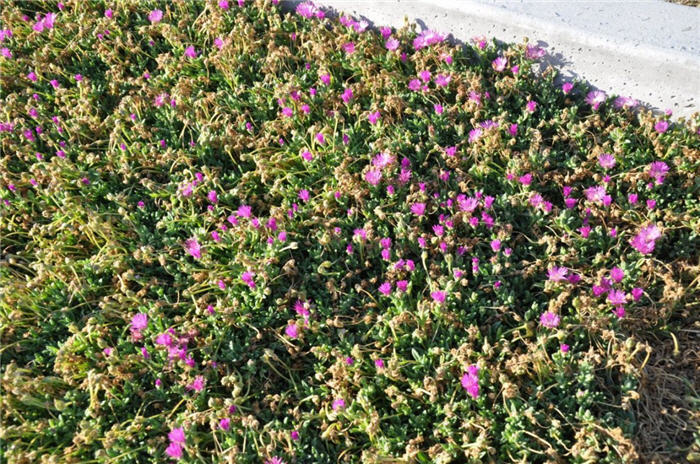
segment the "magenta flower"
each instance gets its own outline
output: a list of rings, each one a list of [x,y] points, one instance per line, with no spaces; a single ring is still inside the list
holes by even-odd
[[[416,50],[438,43],[444,40],[445,36],[434,31],[428,30],[424,30],[413,41],[413,45]]]
[[[491,247],[494,252],[498,252],[500,250],[501,246],[501,241],[497,239],[495,239],[490,242]]]
[[[624,291],[618,290],[611,290],[608,294],[607,298],[610,303],[614,305],[622,305],[626,303],[626,294]]]
[[[138,313],[132,317],[131,326],[131,331],[138,331],[142,330],[146,328],[148,324],[148,319],[147,315],[142,313]]]
[[[310,197],[310,194],[308,190],[304,189],[303,189],[299,191],[298,196],[300,199],[306,202],[309,201]]]
[[[639,300],[643,294],[644,290],[642,288],[636,287],[632,289],[631,293],[635,301],[639,301]]]
[[[183,454],[183,452],[182,448],[178,443],[172,442],[171,442],[165,451],[167,455],[171,457],[171,458],[178,459],[182,458]]]
[[[372,113],[371,112],[368,116],[368,119],[371,124],[373,125],[377,123],[381,116],[379,111],[377,111]]]
[[[550,281],[558,282],[566,279],[566,275],[568,271],[566,267],[554,267],[548,269],[548,277]]]
[[[353,94],[352,89],[348,88],[346,88],[341,96],[341,98],[343,101],[343,102],[347,104],[353,97]]]
[[[451,80],[451,76],[449,75],[438,74],[435,78],[434,80],[435,84],[441,87],[444,87],[448,85]]]
[[[630,242],[633,248],[643,254],[649,254],[655,249],[655,242],[661,235],[660,230],[653,224],[642,229]]]
[[[498,72],[502,72],[505,68],[507,65],[507,59],[504,57],[500,56],[498,57],[492,61],[492,66],[494,70]]]
[[[537,102],[532,100],[531,100],[526,103],[526,107],[527,111],[531,113],[535,111],[537,106]]]
[[[187,386],[186,388],[197,392],[201,392],[203,389],[205,384],[205,380],[203,376],[199,375],[197,376],[196,376],[192,383]]]
[[[661,120],[656,123],[654,127],[657,132],[661,134],[665,133],[668,129],[669,128],[669,124],[666,120]]]
[[[432,300],[440,304],[444,304],[446,297],[446,292],[444,291],[435,291],[431,293]]]
[[[562,353],[566,353],[570,350],[570,346],[566,344],[560,344],[560,349]]]
[[[624,271],[618,267],[613,267],[615,268],[611,269],[610,274],[611,279],[618,283],[621,282],[624,277]]]
[[[471,130],[470,130],[468,139],[470,143],[472,143],[479,139],[482,135],[483,134],[483,130],[482,129],[477,127]]]
[[[381,171],[377,169],[373,169],[368,171],[365,173],[365,180],[368,182],[372,185],[377,185],[382,178],[382,171]]]
[[[188,46],[185,50],[184,54],[189,58],[196,58],[198,53],[197,52],[194,47],[195,46]]]
[[[525,54],[528,59],[531,59],[535,60],[543,57],[546,53],[546,51],[542,48],[528,43],[527,47],[526,52]]]
[[[170,431],[168,435],[168,440],[169,438],[170,442],[180,444],[184,444],[186,440],[184,430],[181,426],[180,428],[175,428]]]
[[[201,249],[200,245],[195,237],[190,239],[186,240],[185,245],[187,252],[192,256],[197,259],[201,259]]]
[[[407,291],[408,281],[406,280],[399,280],[401,281],[397,281],[396,286],[398,290],[405,293]]]
[[[294,323],[290,323],[286,326],[285,330],[285,334],[289,337],[295,340],[298,336],[298,328],[296,324]]]
[[[394,51],[398,49],[400,45],[400,42],[395,38],[392,37],[388,38],[385,44],[385,47],[390,51]]]
[[[540,320],[540,324],[545,327],[550,328],[555,328],[559,326],[560,320],[559,316],[552,312],[548,311],[541,315]]]
[[[470,365],[466,373],[462,376],[461,383],[464,389],[475,399],[478,397],[479,393],[478,374],[479,368],[475,365]]]
[[[606,101],[607,95],[605,92],[597,90],[588,93],[585,99],[586,103],[590,104],[596,111],[602,103]]]
[[[383,294],[387,296],[391,294],[392,288],[392,286],[390,282],[385,282],[379,286],[379,291]]]
[[[157,23],[161,21],[163,17],[163,12],[158,9],[154,9],[156,10],[152,10],[148,15],[148,18],[151,23]]]
[[[345,400],[341,398],[337,398],[339,399],[335,399],[332,404],[332,408],[335,412],[336,411],[339,409],[344,409],[346,405]]]
[[[266,461],[265,460],[265,464],[285,464],[283,460],[279,457],[275,456],[270,459]]]
[[[253,279],[253,277],[255,274],[249,271],[244,271],[241,276],[241,280],[247,284],[251,289],[255,289],[256,285]]]
[[[348,55],[353,54],[355,51],[355,45],[353,42],[350,42],[343,44],[342,48]]]
[[[599,155],[598,160],[600,166],[606,169],[609,169],[615,166],[616,162],[614,155],[606,153],[602,153],[604,154]]]
[[[324,15],[319,9],[319,8],[314,5],[313,2],[308,1],[302,3],[298,5],[296,9],[296,13],[305,18],[309,19],[313,17],[316,17],[320,19],[324,17]]]
[[[417,216],[421,216],[425,213],[425,209],[426,207],[425,203],[415,203],[411,205],[411,212]]]
[[[221,430],[228,431],[230,428],[230,419],[228,418],[224,418],[219,421],[219,426]]]
[[[565,82],[562,86],[562,90],[564,94],[568,94],[572,89],[573,88],[573,84],[569,82]]]
[[[649,175],[654,178],[657,185],[662,184],[669,169],[668,165],[662,161],[657,161],[651,163],[649,167]]]
[[[330,84],[330,80],[331,78],[330,74],[327,73],[322,75],[321,74],[320,78],[323,84],[328,85]]]

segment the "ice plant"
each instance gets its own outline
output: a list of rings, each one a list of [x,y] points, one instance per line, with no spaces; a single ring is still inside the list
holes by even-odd
[[[478,374],[479,370],[478,366],[474,365],[470,365],[467,370],[467,372],[463,374],[461,381],[462,386],[468,393],[474,399],[478,398],[479,394],[479,383]]]
[[[559,316],[554,313],[547,311],[541,315],[540,320],[540,324],[544,327],[551,328],[555,328],[559,326],[560,320]]]
[[[630,240],[630,245],[642,254],[649,254],[654,251],[656,240],[661,237],[661,233],[659,229],[656,225],[652,224],[642,228],[636,236]]]
[[[558,282],[566,279],[566,275],[568,271],[566,267],[560,267],[554,266],[548,270],[548,279],[551,281]]]
[[[154,9],[156,10],[152,10],[148,15],[148,18],[151,23],[157,23],[161,21],[163,17],[163,12],[158,9]]]
[[[185,246],[186,250],[193,258],[200,259],[202,255],[201,252],[201,248],[199,243],[196,238],[191,238],[185,241]]]

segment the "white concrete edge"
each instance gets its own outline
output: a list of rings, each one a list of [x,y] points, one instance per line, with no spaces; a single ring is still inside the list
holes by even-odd
[[[403,25],[404,15],[412,22],[420,20],[427,28],[451,35],[466,44],[475,35],[492,36],[504,42],[521,42],[525,36],[533,43],[543,40],[550,44],[548,51],[554,48],[570,62],[558,67],[562,77],[568,73],[611,95],[629,96],[637,99],[646,107],[656,110],[674,109],[674,119],[680,116],[690,118],[697,114],[700,93],[700,31],[690,47],[683,47],[687,34],[664,35],[676,22],[691,32],[700,25],[700,9],[653,0],[623,3],[609,2],[566,2],[567,6],[558,10],[542,10],[565,2],[524,2],[499,4],[482,0],[445,1],[441,0],[316,0],[315,5],[359,18],[364,17],[378,26],[387,24],[396,27]],[[624,30],[625,24],[618,31],[600,32],[601,26],[590,22],[596,20],[595,14],[581,14],[581,9],[588,6],[603,5],[622,16],[636,11],[637,6],[649,4],[649,12],[656,17],[663,16],[664,21],[653,21],[646,30]],[[303,0],[284,0],[285,8],[291,10]],[[637,16],[629,22],[636,28],[643,24]],[[654,44],[669,42],[673,45],[665,49]],[[566,21],[555,21],[550,18],[552,12]],[[487,29],[493,34],[482,34]],[[613,61],[623,63],[617,67]]]

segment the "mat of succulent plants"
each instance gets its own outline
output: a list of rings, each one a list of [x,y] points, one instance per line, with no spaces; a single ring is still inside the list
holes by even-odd
[[[700,122],[653,115],[633,99],[590,90],[581,82],[555,83],[556,69],[539,70],[545,50],[528,44],[502,44],[478,36],[468,45],[455,45],[438,31],[379,27],[342,15],[334,17],[306,1],[287,14],[273,1],[5,1],[0,14],[0,237],[1,461],[11,463],[247,463],[676,462],[693,459],[698,449],[698,262]]]

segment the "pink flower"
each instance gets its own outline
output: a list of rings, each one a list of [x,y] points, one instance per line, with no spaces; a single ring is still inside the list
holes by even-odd
[[[390,51],[394,51],[398,49],[400,44],[400,42],[395,38],[392,37],[388,38],[385,44],[385,47]]]
[[[657,161],[651,163],[649,167],[649,175],[655,179],[657,185],[662,184],[669,169],[668,165],[662,161]]]
[[[168,435],[168,440],[169,438],[170,442],[180,444],[184,444],[186,440],[184,430],[181,426],[180,428],[175,428],[170,431]]]
[[[562,353],[566,353],[568,352],[570,348],[569,345],[565,344],[560,344],[560,349]]]
[[[309,201],[310,197],[310,194],[308,190],[304,189],[303,189],[299,191],[298,197],[302,200],[306,202]]]
[[[564,94],[568,94],[572,89],[573,88],[573,84],[569,82],[565,82],[562,86],[562,90]]]
[[[416,50],[438,43],[444,40],[445,36],[438,33],[434,31],[428,30],[424,30],[413,41],[413,45]]]
[[[154,9],[156,10],[152,10],[148,15],[148,18],[151,23],[158,23],[163,17],[163,12],[158,9]]]
[[[615,166],[616,162],[614,155],[606,153],[602,153],[604,154],[599,155],[598,160],[600,166],[606,169],[609,169]]]
[[[275,456],[270,459],[266,461],[265,460],[265,464],[285,464],[283,460],[279,457]]]
[[[483,130],[482,129],[477,127],[471,130],[470,130],[468,139],[470,143],[472,143],[479,139],[482,135],[483,134]]]
[[[371,124],[373,125],[377,123],[381,116],[379,111],[377,111],[372,113],[371,112],[368,116],[368,119]]]
[[[385,366],[385,364],[383,360],[381,359],[376,359],[374,363],[375,363],[376,368],[381,369],[383,369]]]
[[[490,244],[493,251],[496,252],[500,250],[501,246],[501,241],[497,239],[493,239]]]
[[[184,55],[190,58],[196,58],[198,53],[197,52],[194,47],[195,46],[188,46],[185,50]]]
[[[397,281],[396,286],[398,290],[402,292],[406,292],[407,291],[408,281],[406,280],[399,280],[401,281]]]
[[[289,323],[285,329],[285,334],[289,337],[295,340],[298,336],[298,328],[296,324],[294,323]]]
[[[335,412],[336,411],[339,409],[344,409],[346,405],[344,399],[340,398],[336,399],[335,399],[332,404],[332,408]]]
[[[342,48],[348,55],[353,54],[355,51],[355,45],[353,42],[350,42],[343,44]]]
[[[451,76],[449,75],[438,74],[435,78],[434,80],[435,84],[441,87],[444,87],[448,85],[451,80]]]
[[[223,431],[228,431],[230,427],[230,419],[228,418],[224,418],[220,420],[219,425],[220,429],[225,430]]]
[[[619,318],[621,318],[625,316],[626,312],[625,313],[625,308],[622,306],[617,306],[613,311],[614,314]]]
[[[610,275],[611,279],[618,283],[621,282],[624,277],[624,271],[618,267],[614,267],[610,272]]]
[[[416,215],[418,216],[422,216],[425,212],[425,207],[426,207],[425,203],[415,203],[411,205],[411,212]]]
[[[614,305],[621,305],[626,303],[626,294],[624,291],[618,290],[611,290],[608,294],[607,298],[610,303]]]
[[[382,175],[381,171],[377,170],[369,170],[365,175],[365,180],[372,185],[375,186],[379,183],[382,177]]]
[[[353,94],[352,89],[348,88],[346,88],[341,96],[341,98],[343,101],[343,102],[347,104],[353,97]]]
[[[298,431],[296,430],[294,430],[290,432],[290,437],[293,441],[297,441],[300,439],[300,435]]]
[[[479,393],[478,374],[479,368],[475,365],[470,365],[467,372],[462,376],[461,383],[464,389],[475,399],[478,397]]]
[[[221,50],[224,46],[224,42],[222,38],[221,37],[217,37],[214,41],[214,45],[219,49]]]
[[[197,392],[201,392],[203,390],[205,383],[204,377],[200,375],[196,376],[193,382],[187,386],[187,389],[193,390]]]
[[[321,74],[320,78],[323,84],[328,85],[330,84],[330,80],[331,78],[330,74],[327,73],[322,75]]]
[[[527,111],[531,113],[535,111],[537,106],[537,102],[531,100],[527,102],[526,107]]]
[[[190,239],[186,240],[185,245],[187,252],[192,256],[197,259],[201,259],[201,249],[200,245],[195,237]]]
[[[106,357],[108,357],[112,354],[113,350],[111,347],[107,347],[103,349],[103,353],[104,353]]]
[[[298,5],[296,9],[296,13],[305,18],[309,19],[315,16],[320,19],[324,17],[324,15],[312,2],[308,1],[302,3]]]
[[[221,0],[218,2],[218,6],[223,9],[226,10],[229,8],[229,2],[226,0]]]
[[[507,65],[507,59],[504,57],[500,56],[498,57],[492,61],[492,66],[494,70],[498,72],[502,72],[505,68]]]
[[[665,133],[668,129],[669,125],[668,121],[662,120],[656,123],[654,127],[657,132],[661,134]]]
[[[131,331],[138,331],[142,330],[146,328],[148,324],[148,318],[146,314],[142,313],[138,313],[132,317],[131,326]]]
[[[558,282],[566,279],[566,275],[568,271],[566,267],[558,267],[554,266],[548,270],[548,277],[550,281]]]
[[[171,442],[165,451],[167,455],[171,457],[171,458],[178,459],[182,458],[183,455],[183,451],[181,446],[177,443]]]
[[[596,111],[602,103],[606,101],[607,95],[605,92],[597,90],[588,93],[585,99],[586,103],[590,104]]]
[[[392,288],[392,286],[390,282],[385,282],[379,286],[379,291],[383,294],[387,296],[391,294]]]
[[[653,224],[642,229],[630,242],[633,248],[643,254],[649,254],[655,249],[655,242],[661,235],[660,230]]]
[[[632,289],[631,293],[635,301],[639,301],[639,300],[643,294],[644,290],[642,288],[636,287]]]
[[[560,320],[559,316],[549,311],[547,311],[541,315],[540,320],[540,324],[545,327],[550,328],[555,328],[559,326]]]
[[[241,280],[248,285],[251,289],[255,289],[256,285],[253,279],[253,277],[255,274],[249,271],[244,271],[241,276]]]
[[[528,43],[525,55],[528,59],[532,59],[534,60],[538,59],[542,57],[546,54],[546,51],[542,48]]]
[[[436,302],[440,304],[444,304],[446,297],[446,292],[444,291],[435,291],[431,293],[431,295],[432,299]]]

